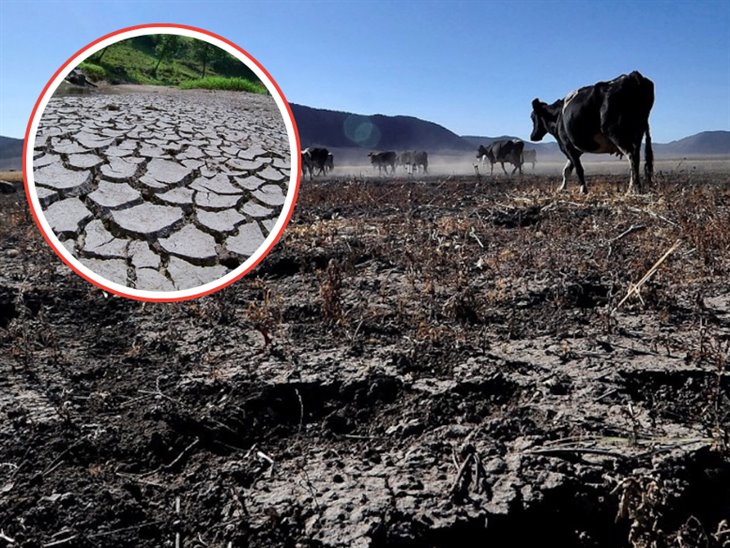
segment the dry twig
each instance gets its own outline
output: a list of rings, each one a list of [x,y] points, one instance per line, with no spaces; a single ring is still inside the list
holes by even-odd
[[[641,299],[639,292],[639,290],[644,283],[649,280],[658,269],[661,264],[681,245],[682,241],[680,238],[673,245],[647,272],[638,283],[631,285],[627,294],[618,304],[613,310],[614,313],[634,292]]]

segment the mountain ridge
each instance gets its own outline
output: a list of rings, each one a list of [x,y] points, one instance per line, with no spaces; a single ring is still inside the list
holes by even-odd
[[[302,149],[311,146],[323,146],[332,149],[347,150],[348,156],[359,157],[367,150],[424,150],[434,153],[448,153],[452,154],[475,153],[480,144],[488,144],[497,139],[520,137],[505,135],[493,136],[459,135],[439,124],[413,116],[401,115],[394,116],[378,114],[366,115],[343,111],[311,107],[290,103],[299,130]],[[707,130],[666,143],[653,143],[654,155],[660,157],[711,156],[730,156],[730,130]],[[21,169],[23,140],[0,136],[0,169]],[[539,156],[563,158],[556,142],[544,142],[534,143],[523,139],[527,149],[536,149]]]
[[[9,137],[0,136],[0,170],[5,170],[20,169],[22,165],[22,161],[23,139],[17,139]]]
[[[378,114],[368,115],[336,110],[310,107],[292,103],[291,107],[300,132],[302,148],[310,146],[324,146],[330,148],[361,148],[371,150],[398,150],[421,149],[431,152],[473,152],[481,144],[489,144],[495,140],[506,138],[519,138],[525,141],[526,148],[537,150],[540,155],[563,157],[556,142],[532,142],[519,136],[503,135],[495,136],[459,135],[441,125],[413,116],[397,115],[393,116]],[[730,155],[730,131],[720,130],[710,130],[701,132],[667,143],[653,143],[654,153],[660,156],[685,155],[705,156],[712,155]]]

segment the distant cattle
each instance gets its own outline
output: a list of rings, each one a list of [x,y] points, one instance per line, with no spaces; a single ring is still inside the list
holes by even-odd
[[[531,163],[533,171],[536,163],[536,150],[531,149],[529,150],[524,150],[522,157],[522,164]]]
[[[406,172],[411,173],[413,172],[415,166],[414,163],[414,157],[415,153],[411,151],[406,151],[399,154],[398,153],[397,162],[396,162],[398,166],[403,166]]]
[[[325,172],[329,172],[333,170],[334,168],[334,157],[332,153],[328,153],[327,159],[325,165]]]
[[[563,171],[563,180],[559,190],[564,190],[569,176],[575,167],[581,185],[581,192],[586,193],[587,189],[580,157],[584,152],[628,155],[631,167],[629,192],[635,188],[641,191],[639,171],[641,140],[645,135],[645,174],[649,185],[653,174],[653,155],[649,125],[649,115],[654,102],[654,83],[635,71],[607,82],[600,82],[577,90],[549,105],[536,98],[532,103],[533,110],[532,115],[533,126],[531,140],[539,142],[548,132],[555,137],[561,150],[568,159]]]
[[[310,180],[313,175],[321,175],[326,173],[328,158],[330,154],[328,149],[319,147],[310,147],[302,151],[303,161],[303,170],[304,168],[305,156],[311,165],[310,170]]]
[[[505,174],[508,174],[504,166],[505,161],[514,164],[512,175],[518,170],[522,175],[522,158],[524,147],[524,142],[518,139],[511,140],[496,140],[486,147],[480,144],[477,154],[477,158],[481,158],[482,162],[490,161],[490,175],[493,175],[493,168],[495,163],[500,163]]]
[[[301,163],[302,177],[306,176],[308,172],[310,180],[312,179],[313,175],[313,165],[311,156],[308,150],[306,149],[301,151]]]
[[[379,173],[381,175],[384,168],[387,175],[389,165],[391,168],[391,173],[394,173],[397,160],[397,154],[393,151],[387,151],[385,152],[372,152],[367,154],[371,161],[372,165],[378,167]]]
[[[413,162],[417,169],[423,169],[424,173],[428,173],[428,153],[425,151],[419,151],[414,153],[414,157]]]

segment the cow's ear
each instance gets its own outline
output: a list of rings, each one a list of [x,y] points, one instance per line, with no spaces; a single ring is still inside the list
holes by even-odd
[[[541,101],[537,98],[535,98],[532,102],[532,106],[535,112],[539,112],[543,109],[541,109],[542,105]]]

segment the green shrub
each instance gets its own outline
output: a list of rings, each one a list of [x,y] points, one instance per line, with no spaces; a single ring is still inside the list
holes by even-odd
[[[253,93],[264,94],[269,93],[263,84],[242,78],[230,78],[214,76],[209,76],[205,78],[189,80],[181,82],[179,86],[182,89],[194,89],[198,88],[216,90],[244,91]]]
[[[90,80],[95,81],[102,80],[107,77],[107,73],[104,67],[88,62],[81,62],[78,67]]]

